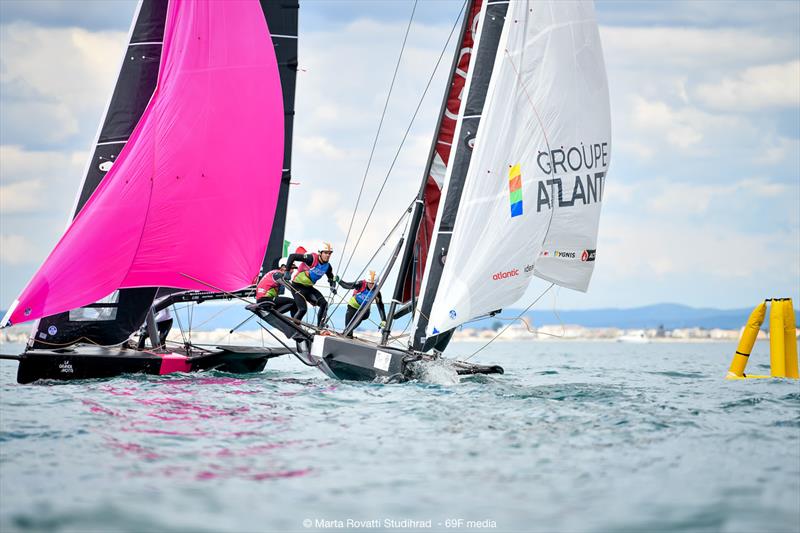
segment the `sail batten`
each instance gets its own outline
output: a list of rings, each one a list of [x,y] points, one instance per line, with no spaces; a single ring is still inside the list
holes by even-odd
[[[269,44],[269,31],[258,2],[196,2],[173,0],[168,5],[161,63],[156,90],[118,157],[19,299],[20,303],[10,319],[15,323],[66,311],[99,300],[121,287],[169,287],[206,290],[210,284],[228,292],[249,285],[258,272],[266,248],[279,187],[283,149],[283,105],[274,50]]]

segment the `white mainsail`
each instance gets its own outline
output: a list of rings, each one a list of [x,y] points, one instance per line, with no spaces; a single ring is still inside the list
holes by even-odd
[[[586,291],[593,268],[602,195],[611,149],[610,113],[607,81],[593,3],[553,0],[532,2],[510,2],[489,87],[444,266],[425,332],[429,335],[446,331],[471,319],[515,303],[523,295],[534,275],[574,289]]]

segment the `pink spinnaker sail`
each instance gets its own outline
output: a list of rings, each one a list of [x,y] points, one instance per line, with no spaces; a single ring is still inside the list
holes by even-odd
[[[283,153],[283,113],[281,88],[273,46],[259,3],[255,0],[200,1],[172,0],[168,10],[160,72],[155,93],[127,144],[110,171],[15,303],[9,318],[14,324],[73,309],[99,300],[119,288],[154,286],[208,290],[212,287],[228,291],[248,286],[258,273],[266,249],[276,205]]]

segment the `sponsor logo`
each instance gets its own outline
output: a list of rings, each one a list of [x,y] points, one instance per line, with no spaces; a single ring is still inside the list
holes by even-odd
[[[510,204],[511,218],[522,215],[523,213],[522,186],[521,169],[520,164],[516,164],[509,169],[509,184]]]
[[[517,276],[519,275],[519,271],[518,269],[514,269],[509,271],[495,273],[492,277],[493,280],[499,280]]]
[[[528,273],[534,270],[535,266],[534,264],[529,264],[531,265],[526,265],[524,268],[524,272]]]
[[[551,257],[555,258],[573,260],[583,256],[576,251],[570,251],[558,250],[550,251],[544,250],[540,252],[540,257]],[[589,253],[593,252],[592,250],[588,250],[584,253],[587,253],[587,258]],[[594,260],[592,259],[585,259],[588,260]]]
[[[61,372],[62,373],[73,373],[73,368],[70,361],[66,360],[58,365]]]
[[[538,180],[537,192],[536,211],[541,212],[543,208],[548,209],[587,205],[601,202],[603,197],[603,191],[605,179],[605,172],[595,172],[591,174],[574,176],[574,183],[571,178],[554,177],[553,179]]]
[[[58,330],[56,326],[54,325],[50,325],[48,328],[47,332],[52,336],[54,336],[57,334]]]
[[[592,249],[594,250],[584,250],[581,255],[581,261],[585,262],[590,261],[595,261],[596,254],[596,250]]]
[[[449,317],[453,320],[455,320],[457,316],[457,314],[455,310],[450,310],[449,313]]]

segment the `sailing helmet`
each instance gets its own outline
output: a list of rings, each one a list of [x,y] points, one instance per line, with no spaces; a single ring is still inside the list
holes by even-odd
[[[288,265],[288,257],[281,257],[278,263],[278,268],[285,267]],[[292,268],[296,268],[294,265]]]
[[[375,283],[376,273],[375,271],[369,271],[369,273],[368,277],[366,281],[371,284],[373,284]]]
[[[320,253],[326,252],[332,254],[333,250],[331,244],[324,241],[322,247],[317,251]]]

